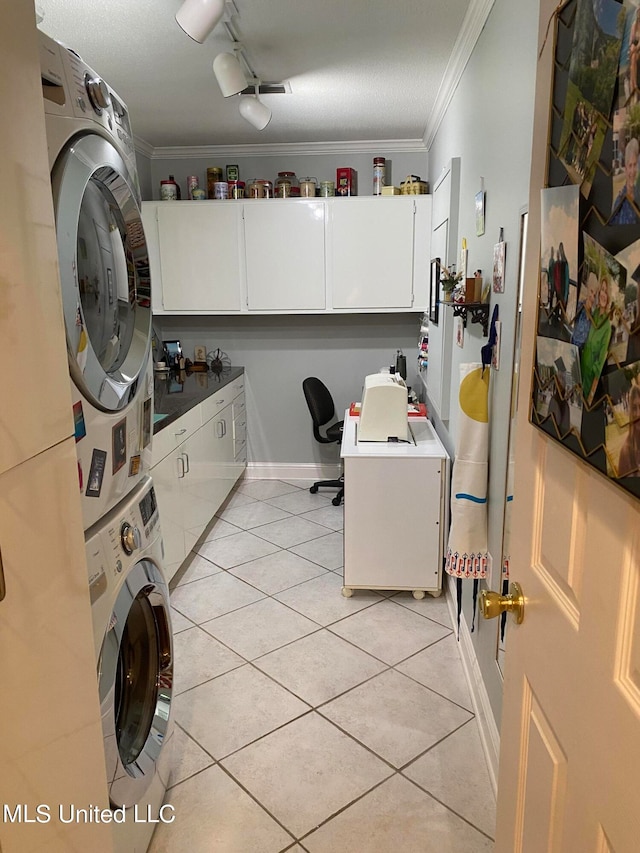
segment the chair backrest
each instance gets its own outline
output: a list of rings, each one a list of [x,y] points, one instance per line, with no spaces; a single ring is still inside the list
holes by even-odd
[[[318,428],[325,425],[334,418],[335,414],[334,402],[329,391],[322,381],[315,377],[308,377],[303,382],[303,390],[313,423],[315,436],[318,441],[327,441],[323,437],[319,436]]]

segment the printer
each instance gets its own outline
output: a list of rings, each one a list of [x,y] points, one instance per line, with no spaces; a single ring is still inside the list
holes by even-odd
[[[376,373],[365,377],[357,437],[357,441],[385,442],[392,440],[405,441],[409,440],[407,388],[401,377],[397,374]]]

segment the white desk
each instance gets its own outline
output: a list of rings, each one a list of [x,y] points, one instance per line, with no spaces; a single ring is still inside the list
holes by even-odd
[[[440,595],[444,546],[448,515],[449,455],[426,418],[409,418],[417,444],[357,442],[358,417],[349,417],[348,410],[345,414],[341,453],[344,464],[344,595],[348,597],[358,588],[408,590],[419,600],[427,592],[434,596]]]

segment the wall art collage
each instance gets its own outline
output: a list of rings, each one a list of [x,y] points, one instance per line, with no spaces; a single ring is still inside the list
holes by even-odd
[[[546,187],[541,192],[541,225],[538,328],[529,420],[634,496],[640,497],[640,184],[638,166],[640,146],[640,0],[570,0],[556,10],[553,83],[552,87]]]

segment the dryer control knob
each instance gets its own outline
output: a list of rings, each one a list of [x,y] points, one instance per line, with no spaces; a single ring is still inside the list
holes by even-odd
[[[96,113],[101,114],[102,110],[110,105],[111,101],[110,93],[106,84],[100,77],[92,77],[86,73],[84,83],[89,99]]]
[[[132,527],[129,523],[125,522],[122,525],[120,533],[122,546],[127,555],[131,555],[133,551],[140,547],[141,543],[141,535],[139,530],[136,526]]]

